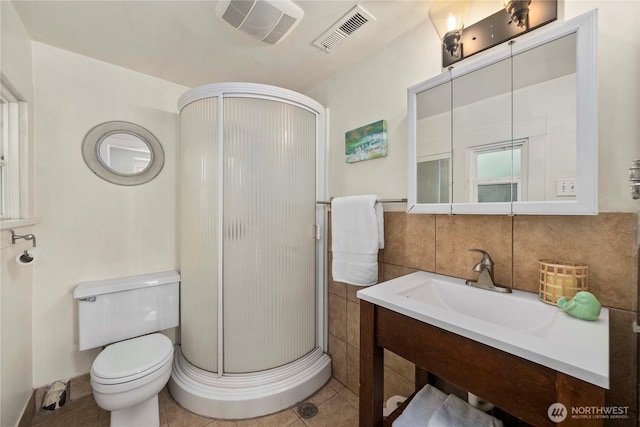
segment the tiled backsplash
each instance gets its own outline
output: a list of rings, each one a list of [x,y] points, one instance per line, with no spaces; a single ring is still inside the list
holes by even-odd
[[[419,270],[472,279],[477,275],[471,269],[479,259],[479,255],[467,249],[478,248],[488,251],[495,263],[495,278],[497,283],[532,292],[538,291],[538,260],[543,258],[585,263],[589,264],[589,289],[610,311],[611,324],[610,343],[611,387],[605,397],[610,404],[629,407],[637,424],[638,403],[636,338],[630,326],[636,316],[638,295],[638,215],[630,213],[606,213],[595,216],[529,216],[449,215],[418,215],[399,212],[385,212],[385,249],[379,253],[379,281],[385,281]],[[332,281],[329,264],[329,351],[332,357],[334,376],[357,394],[359,386],[359,301],[356,296],[357,287]],[[385,399],[395,394],[408,395],[413,391],[414,372],[412,364],[386,351],[385,356]]]

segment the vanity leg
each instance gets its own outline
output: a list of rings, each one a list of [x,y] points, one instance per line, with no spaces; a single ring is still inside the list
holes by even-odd
[[[415,365],[415,390],[419,390],[428,384],[433,384],[433,375],[428,372],[417,365]]]
[[[556,387],[557,397],[556,401],[565,405],[568,411],[567,418],[561,425],[566,426],[589,427],[601,427],[604,423],[603,418],[598,418],[597,415],[590,418],[581,418],[579,413],[572,419],[572,408],[581,408],[582,414],[596,411],[600,408],[604,408],[605,403],[604,398],[605,389],[584,382],[568,375],[558,372],[556,375]]]
[[[359,404],[359,427],[378,427],[382,426],[383,392],[383,348],[375,344],[375,306],[361,299],[360,304],[360,377]]]

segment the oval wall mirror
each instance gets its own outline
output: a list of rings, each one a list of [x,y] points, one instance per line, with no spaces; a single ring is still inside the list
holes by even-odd
[[[144,128],[133,123],[122,121],[110,121],[98,125],[93,128],[85,135],[82,146],[82,152],[85,163],[99,177],[109,182],[120,185],[138,185],[148,182],[158,175],[164,164],[164,154],[161,144],[153,134]]]

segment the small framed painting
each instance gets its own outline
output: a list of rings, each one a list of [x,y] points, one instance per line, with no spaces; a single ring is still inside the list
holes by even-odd
[[[344,133],[345,135],[345,146],[346,162],[351,163],[383,157],[387,157],[387,124],[386,120],[381,120]]]

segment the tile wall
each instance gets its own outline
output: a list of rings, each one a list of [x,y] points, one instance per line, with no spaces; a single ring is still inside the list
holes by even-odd
[[[606,213],[595,216],[551,216],[419,215],[400,212],[385,212],[385,249],[379,252],[379,281],[386,281],[418,270],[422,270],[471,279],[476,278],[471,268],[479,259],[479,254],[468,252],[468,248],[480,248],[489,252],[495,263],[496,283],[538,293],[538,260],[544,258],[587,263],[589,267],[589,289],[610,311],[610,363],[611,389],[605,394],[608,405],[628,406],[632,418],[619,425],[637,425],[638,401],[637,375],[638,361],[636,338],[630,326],[637,315],[638,289],[638,215],[631,213]],[[329,243],[329,352],[332,356],[334,377],[357,395],[359,386],[359,302],[355,294],[359,288],[331,280],[331,255]],[[385,352],[385,399],[396,394],[408,396],[414,389],[414,365],[389,352]]]

